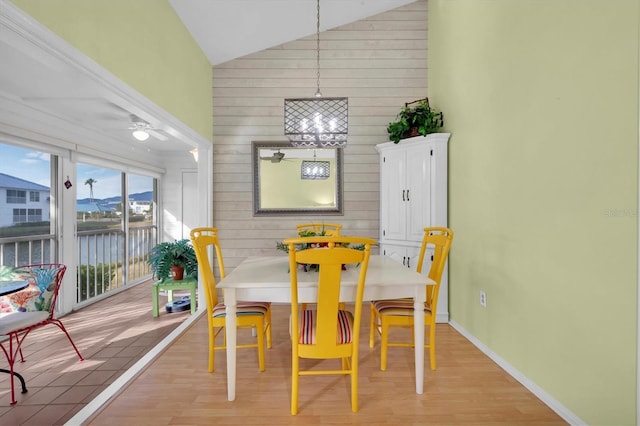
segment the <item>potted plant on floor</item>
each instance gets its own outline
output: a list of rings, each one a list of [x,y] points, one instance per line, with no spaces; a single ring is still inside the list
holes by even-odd
[[[170,242],[163,242],[156,245],[150,252],[147,262],[151,267],[154,277],[163,282],[171,277],[175,281],[179,281],[183,279],[184,275],[195,278],[197,277],[198,267],[197,261],[194,249],[187,238]]]
[[[389,123],[387,130],[389,135],[390,140],[396,143],[403,139],[420,135],[425,136],[428,134],[437,132],[443,125],[443,113],[431,108],[427,97],[413,102],[406,103],[397,116],[397,120]]]

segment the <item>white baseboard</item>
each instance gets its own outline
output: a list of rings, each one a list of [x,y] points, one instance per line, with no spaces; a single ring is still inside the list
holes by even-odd
[[[449,324],[504,370],[511,376],[519,382],[561,417],[571,425],[586,425],[587,423],[582,420],[536,384],[525,376],[490,349],[452,319]]]
[[[97,411],[114,397],[149,364],[167,348],[174,340],[188,329],[206,310],[199,310],[195,315],[191,315],[188,319],[134,365],[65,424],[73,426],[81,425],[95,415]],[[448,323],[458,332],[521,384],[541,400],[568,423],[572,425],[586,425],[586,423],[541,388],[496,354],[457,323],[452,320]]]

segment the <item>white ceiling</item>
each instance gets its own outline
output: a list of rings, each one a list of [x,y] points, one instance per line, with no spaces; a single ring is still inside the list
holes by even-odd
[[[316,33],[317,4],[315,0],[170,0],[169,2],[208,58],[211,64],[215,65]],[[411,3],[416,0],[320,0],[320,31],[324,31]]]
[[[0,59],[0,133],[4,125],[21,131],[26,135],[44,129],[57,139],[71,141],[80,137],[93,139],[96,145],[120,144],[131,149],[149,153],[190,149],[198,145],[200,136],[156,106],[145,102],[144,98],[128,95],[131,91],[125,84],[118,81],[105,83],[99,72],[96,78],[91,60],[78,66],[78,55],[63,42],[52,40],[47,30],[24,22],[23,13],[8,0],[0,0]],[[316,0],[169,0],[169,2],[213,65],[316,33]],[[355,21],[410,3],[415,0],[322,0],[320,13],[321,31]],[[141,144],[132,137],[130,129],[132,113],[156,127],[163,140],[153,137]]]

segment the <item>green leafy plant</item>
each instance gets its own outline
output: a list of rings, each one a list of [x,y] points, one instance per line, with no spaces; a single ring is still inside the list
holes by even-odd
[[[425,136],[428,134],[437,132],[443,125],[443,113],[431,108],[427,97],[423,99],[406,103],[397,116],[397,120],[389,123],[387,130],[389,135],[390,140],[396,143],[405,138],[420,135]]]
[[[184,239],[171,242],[161,242],[151,249],[147,262],[151,267],[154,277],[162,281],[171,278],[171,267],[175,265],[184,268],[185,275],[193,278],[197,278],[198,267],[196,255],[193,247],[188,239]]]
[[[321,231],[317,232],[310,230],[302,230],[298,233],[299,237],[306,238],[310,237],[323,236],[327,236],[324,227]],[[308,249],[316,246],[316,244],[310,243],[303,243],[295,245],[295,250],[298,251]],[[340,246],[358,250],[365,250],[365,246],[361,244],[357,245],[352,245],[348,244],[340,244]],[[289,252],[289,246],[281,242],[276,242],[276,248],[283,251],[287,253]],[[306,272],[310,270],[318,270],[318,265],[306,264],[302,266],[304,271]],[[319,243],[320,248],[321,247],[326,245],[326,243]],[[343,271],[347,268],[343,265]]]
[[[303,237],[326,236],[326,232],[323,226],[322,231],[316,232],[309,230],[302,230],[298,232],[298,237]],[[290,247],[282,242],[276,242],[276,248],[285,252],[288,253]],[[309,244],[300,244],[296,246],[296,250],[301,250],[306,249],[312,246]]]

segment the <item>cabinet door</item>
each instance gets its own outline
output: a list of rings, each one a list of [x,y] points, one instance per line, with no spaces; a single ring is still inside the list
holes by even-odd
[[[406,247],[406,254],[405,252],[406,260],[406,266],[410,269],[415,271],[417,266],[420,251],[420,247]]]
[[[390,244],[385,244],[381,246],[381,251],[382,255],[389,257],[402,264],[410,269],[415,270],[417,265],[420,248],[418,247],[403,246]]]
[[[421,242],[424,235],[424,228],[431,225],[431,195],[432,187],[430,146],[425,144],[412,147],[406,151],[407,177],[407,182],[406,184],[408,197],[406,218],[407,224],[405,237],[408,241]]]
[[[384,153],[381,159],[381,185],[380,200],[381,210],[380,214],[381,228],[381,236],[383,239],[402,240],[406,239],[406,163],[405,150],[391,150]]]
[[[385,244],[385,245],[381,246],[381,254],[390,258],[406,266],[406,247],[402,246],[398,246]]]
[[[420,248],[418,247],[389,244],[381,244],[380,251],[382,255],[390,257],[395,260],[413,270],[416,270]],[[449,321],[448,306],[448,269],[445,265],[445,270],[443,274],[439,293],[437,310],[436,315],[436,322],[441,323],[446,323]],[[424,258],[421,274],[427,276],[431,267],[433,250],[428,248]]]

